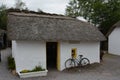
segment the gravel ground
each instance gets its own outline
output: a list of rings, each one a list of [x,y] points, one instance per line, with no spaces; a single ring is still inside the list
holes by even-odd
[[[7,68],[7,55],[8,57],[11,53],[11,51],[9,47],[8,49],[0,51],[2,52],[2,62],[0,64],[0,80],[120,80],[120,56],[111,55],[109,54],[105,54],[104,59],[103,57],[103,62],[99,63],[101,64],[96,63],[85,67],[83,68],[76,68],[68,70],[63,70],[65,71],[60,72],[54,69],[50,69],[47,76],[45,77],[41,77],[29,78],[21,79],[17,76],[11,74],[11,73]]]

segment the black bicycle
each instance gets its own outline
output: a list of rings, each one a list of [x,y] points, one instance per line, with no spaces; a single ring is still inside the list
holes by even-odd
[[[73,58],[73,57],[66,60],[65,65],[66,68],[71,68],[79,66],[85,66],[90,64],[90,62],[88,58],[83,57],[83,55],[79,55],[78,59]]]

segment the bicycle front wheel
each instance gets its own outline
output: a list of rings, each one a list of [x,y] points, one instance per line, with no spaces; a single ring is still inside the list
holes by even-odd
[[[85,58],[82,58],[80,61],[81,66],[85,66],[90,64],[90,63],[89,59]]]
[[[68,59],[65,63],[65,67],[68,68],[70,68],[75,67],[75,63],[73,59]]]

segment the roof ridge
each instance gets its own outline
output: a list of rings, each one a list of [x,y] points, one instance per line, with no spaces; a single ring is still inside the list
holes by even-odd
[[[22,12],[24,13],[20,12],[22,13],[16,12],[10,12],[9,15],[19,16],[26,17],[39,17],[52,18],[57,18],[58,20],[58,18],[62,19],[66,19],[71,20],[69,19],[73,20],[71,19],[76,20],[77,20],[77,19],[70,17],[66,16],[62,16],[58,15],[60,16],[55,15],[51,15],[41,14],[27,13]],[[79,21],[80,21],[80,20],[79,19]]]
[[[25,13],[30,13],[39,15],[43,14],[44,15],[49,15],[53,16],[51,15],[56,16],[65,16],[61,14],[56,14],[52,13],[54,14],[50,13],[49,13],[41,11],[38,12],[30,10],[26,10],[26,9],[23,10],[11,8],[6,11],[10,12],[14,12]]]
[[[76,19],[75,17],[71,17],[59,14],[55,14],[47,13],[42,11],[38,12],[27,10],[23,10],[10,8],[9,10],[8,8],[8,14],[17,16],[30,17],[40,17],[53,18],[60,19],[73,20],[79,21],[83,23],[88,23],[86,24],[93,25],[88,22],[85,22],[81,20]],[[19,12],[21,14],[18,15]],[[17,14],[15,14],[16,12]],[[30,16],[30,14],[31,14],[31,15]]]

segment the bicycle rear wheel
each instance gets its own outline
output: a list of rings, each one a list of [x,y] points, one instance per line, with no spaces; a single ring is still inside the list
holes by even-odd
[[[82,58],[80,61],[81,66],[85,66],[90,64],[90,63],[89,59],[85,58]]]
[[[75,63],[73,59],[70,59],[66,60],[65,64],[65,68],[70,68],[75,67]]]

